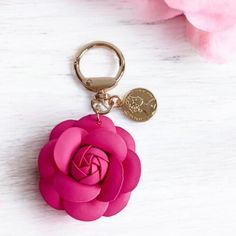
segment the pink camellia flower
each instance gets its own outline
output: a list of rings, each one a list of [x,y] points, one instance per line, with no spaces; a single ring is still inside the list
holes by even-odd
[[[61,123],[52,130],[49,141],[43,148],[40,153],[38,162],[40,175],[40,190],[43,197],[48,204],[56,209],[63,209],[71,216],[77,219],[87,221],[95,220],[102,216],[111,216],[121,211],[127,204],[129,200],[131,192],[138,184],[141,172],[140,160],[135,152],[135,143],[131,135],[122,128],[114,126],[113,122],[108,118],[104,116],[101,117],[101,123],[97,124],[96,119],[96,115],[89,115],[78,120],[68,120]]]
[[[145,19],[149,21],[166,20],[180,15],[184,15],[186,19],[187,37],[200,52],[204,56],[211,60],[221,63],[233,56],[236,51],[236,1],[234,0],[134,0],[140,7],[145,15]]]

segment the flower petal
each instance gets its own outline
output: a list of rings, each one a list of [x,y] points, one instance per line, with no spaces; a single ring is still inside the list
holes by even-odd
[[[96,129],[88,134],[82,141],[82,144],[95,146],[95,147],[99,148],[108,153],[114,158],[118,159],[118,160],[122,161],[125,159],[127,152],[127,147],[125,142],[120,136],[115,133],[108,131],[104,129]]]
[[[68,129],[62,133],[62,134],[57,141],[55,146],[54,153],[54,159],[57,166],[62,172],[67,174],[70,161],[73,156],[74,153],[81,143],[82,138],[85,134],[86,136],[86,131],[82,129],[77,127],[73,127]]]
[[[166,20],[174,17],[178,15],[182,14],[182,11],[177,10],[169,7],[164,0],[131,0],[138,5],[138,13],[141,17],[143,19],[148,22],[158,21],[162,20]]]
[[[236,21],[236,16],[232,16],[221,14],[213,14],[195,13],[191,13],[191,12],[185,14],[189,22],[197,28],[202,30],[205,31],[211,32],[218,31],[226,30],[226,29],[235,25]]]
[[[40,152],[38,162],[38,166],[40,174],[41,177],[48,180],[56,173],[57,169],[56,165],[54,161],[54,149],[56,142],[56,140],[52,140],[43,147]]]
[[[101,191],[97,198],[98,200],[103,201],[110,201],[115,200],[118,195],[120,192],[124,179],[124,171],[122,165],[119,160],[115,158],[111,158],[110,163],[107,174],[105,177],[104,181],[102,184]]]
[[[197,0],[193,1],[189,0],[165,0],[166,3],[172,8],[179,9],[185,12],[202,12],[210,14],[217,14],[236,15],[236,1],[234,0]]]
[[[128,203],[128,202],[130,198],[131,193],[129,191],[128,193],[124,193],[119,195],[116,200],[113,201],[109,203],[109,205],[105,213],[104,212],[104,216],[109,217],[114,215],[120,212],[121,210],[125,208]]]
[[[105,129],[112,132],[115,132],[115,127],[113,122],[112,121],[112,120],[105,116],[100,116],[100,120],[101,122],[99,125],[97,121],[97,116],[95,115],[88,115],[86,116],[81,118],[80,120],[76,121],[76,122],[75,126],[78,127],[82,128],[89,132],[96,129],[101,128]]]
[[[71,178],[67,176],[62,173],[57,173],[54,179],[53,183],[56,190],[63,199],[68,201],[75,202],[85,202],[90,201],[96,198],[96,197],[100,192],[100,187],[96,185],[92,186],[84,185],[77,182]]]
[[[128,150],[128,153],[126,158],[123,163],[124,173],[124,181],[121,192],[125,193],[128,192],[132,191],[137,185],[139,181],[141,174],[141,164],[139,158],[136,153],[130,150]]]
[[[99,161],[99,165],[97,166],[100,166],[100,174],[99,172],[100,176],[100,181],[101,179],[102,181],[105,176],[107,172],[107,170],[109,166],[109,161],[105,161],[107,160],[101,158],[97,158],[97,159],[94,159],[93,161],[95,164],[95,160],[97,160],[98,163]]]
[[[62,209],[63,209],[61,200],[59,195],[55,190],[51,184],[41,179],[40,178],[39,187],[40,191],[45,201],[52,207],[59,210]]]
[[[69,215],[78,220],[87,221],[91,221],[95,220],[99,218],[103,215],[107,208],[109,203],[105,202],[101,202],[96,200],[91,200],[93,201],[82,203],[75,203],[67,201],[64,201],[64,204],[63,204],[66,211]]]
[[[61,134],[66,130],[69,128],[73,127],[76,122],[75,120],[67,120],[65,121],[64,121],[60,123],[56,126],[55,126],[51,132],[49,140],[50,138],[50,140],[54,139],[58,139]]]
[[[99,183],[100,179],[100,175],[98,170],[92,174],[81,179],[80,178],[80,183],[82,184],[89,185],[93,185]]]
[[[76,162],[72,161],[70,171],[71,177],[72,175],[74,179],[75,178],[77,181],[81,181],[79,180],[87,176],[87,172],[85,172],[86,170],[84,172],[84,168],[78,168],[78,166],[74,163]]]
[[[227,30],[219,32],[211,33],[200,30],[196,28],[189,23],[187,23],[187,36],[193,45],[197,48],[201,55],[205,57],[213,62],[219,63],[223,63],[231,58],[235,55],[236,51],[236,46],[235,42],[236,38],[236,26],[233,27]]]
[[[129,132],[128,132],[124,129],[120,127],[116,127],[116,130],[119,135],[123,138],[128,148],[129,149],[133,151],[135,151],[135,142],[133,138]]]
[[[91,147],[88,152],[89,153],[93,155],[94,156],[96,156],[100,159],[104,160],[105,162],[109,162],[109,160],[105,152],[99,149],[92,147]]]

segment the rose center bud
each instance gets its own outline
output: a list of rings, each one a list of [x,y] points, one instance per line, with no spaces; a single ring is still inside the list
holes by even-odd
[[[93,185],[98,183],[103,180],[106,174],[108,168],[109,162],[109,160],[107,154],[103,151],[99,149],[92,146],[84,146],[78,150],[71,162],[70,172],[73,178],[79,182],[83,184],[89,185]]]

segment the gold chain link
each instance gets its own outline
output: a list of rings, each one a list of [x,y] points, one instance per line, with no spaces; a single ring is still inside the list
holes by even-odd
[[[96,114],[103,115],[107,114],[114,108],[118,108],[122,106],[122,101],[120,97],[116,95],[111,96],[107,93],[104,91],[102,90],[97,93],[96,94],[94,98],[91,102],[92,109],[93,109]]]

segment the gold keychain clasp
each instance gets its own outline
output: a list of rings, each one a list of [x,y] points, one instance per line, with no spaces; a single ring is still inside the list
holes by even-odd
[[[97,93],[101,91],[107,91],[117,85],[118,82],[124,73],[125,67],[125,60],[123,55],[121,51],[114,45],[108,42],[102,41],[96,41],[88,44],[81,48],[77,57],[76,58],[74,65],[75,71],[78,77],[85,88],[93,92]],[[105,48],[109,49],[115,53],[119,60],[119,68],[116,76],[114,77],[90,77],[86,78],[81,71],[80,66],[82,57],[83,57],[86,52],[93,48]]]
[[[75,70],[78,77],[85,88],[95,93],[95,95],[91,101],[91,106],[97,117],[98,125],[100,122],[100,115],[104,115],[109,113],[113,108],[121,108],[126,116],[133,120],[141,122],[149,120],[155,113],[157,108],[157,102],[153,94],[149,91],[145,89],[141,88],[134,89],[128,93],[124,99],[122,99],[116,95],[111,95],[106,92],[115,86],[116,86],[123,74],[125,69],[125,60],[123,55],[121,51],[114,45],[108,42],[102,41],[96,41],[91,43],[90,43],[81,48],[77,57],[76,58],[74,65]],[[89,50],[93,48],[100,48],[100,47],[108,49],[114,52],[119,60],[119,68],[116,77],[85,77],[82,73],[80,68],[81,60],[84,54]]]

